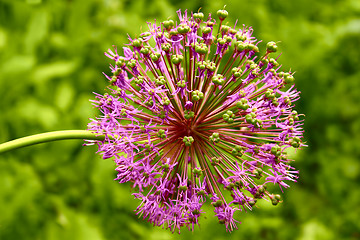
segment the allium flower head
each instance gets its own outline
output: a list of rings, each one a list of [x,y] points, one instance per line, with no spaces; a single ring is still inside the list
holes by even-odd
[[[289,186],[287,182],[296,180],[298,171],[289,165],[286,149],[290,147],[297,148],[303,146],[300,114],[293,110],[293,103],[299,99],[299,93],[294,86],[293,72],[282,72],[278,63],[277,46],[276,42],[268,42],[265,50],[260,50],[251,27],[225,25],[224,20],[227,16],[227,10],[219,10],[215,19],[210,15],[206,18],[203,13],[189,13],[178,10],[179,21],[168,20],[158,24],[149,23],[149,30],[140,34],[138,38],[129,38],[129,43],[123,48],[122,55],[116,48],[105,53],[113,62],[110,66],[111,74],[104,74],[110,82],[109,93],[102,95],[97,94],[93,104],[101,111],[101,116],[91,120],[88,130],[105,135],[105,141],[96,141],[103,159],[113,158],[117,166],[117,182],[131,182],[135,197],[141,201],[135,213],[157,226],[162,226],[178,232],[184,226],[192,230],[203,213],[202,206],[206,200],[211,201],[216,216],[229,232],[237,228],[238,221],[234,219],[234,212],[253,208],[259,199],[269,200],[274,206],[280,202],[280,195],[266,191],[268,184],[277,184],[281,191]]]

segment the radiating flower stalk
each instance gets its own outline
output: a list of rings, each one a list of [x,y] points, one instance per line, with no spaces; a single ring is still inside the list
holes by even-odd
[[[105,140],[88,141],[88,145],[96,142],[104,159],[113,158],[117,166],[117,182],[132,182],[133,195],[141,201],[135,213],[156,225],[180,232],[181,227],[186,226],[190,231],[199,223],[199,219],[204,213],[202,206],[206,200],[211,201],[216,216],[229,232],[236,229],[239,221],[234,218],[234,212],[252,210],[259,199],[266,199],[276,206],[281,200],[280,195],[267,192],[267,184],[278,184],[281,190],[290,186],[285,181],[296,181],[298,172],[288,164],[292,161],[285,155],[288,147],[298,148],[305,145],[301,141],[303,133],[301,115],[293,110],[294,102],[299,99],[299,93],[294,86],[293,72],[281,72],[277,61],[279,54],[272,57],[277,51],[277,42],[266,43],[266,50],[260,51],[251,27],[233,27],[223,24],[228,14],[226,10],[219,10],[215,19],[200,12],[191,14],[178,10],[179,21],[168,20],[158,24],[149,24],[149,31],[141,33],[138,38],[130,38],[121,56],[116,48],[105,53],[114,63],[110,66],[111,74],[104,74],[110,82],[109,92],[102,95],[97,94],[93,104],[101,110],[101,115],[89,123],[89,130],[105,136]]]

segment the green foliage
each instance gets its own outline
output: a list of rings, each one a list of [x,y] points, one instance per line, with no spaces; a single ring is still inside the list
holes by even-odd
[[[85,129],[88,119],[97,115],[89,100],[93,98],[92,92],[103,93],[107,83],[101,72],[108,72],[108,60],[102,53],[116,44],[119,51],[129,35],[134,38],[147,28],[146,21],[164,21],[177,19],[175,11],[180,8],[196,11],[201,7],[206,17],[209,12],[216,16],[217,10],[225,8],[229,14],[223,23],[232,26],[238,17],[237,27],[241,27],[243,23],[254,27],[254,35],[263,40],[260,49],[266,49],[267,42],[274,41],[277,47],[273,57],[282,52],[279,62],[284,71],[296,71],[294,77],[302,98],[296,103],[298,112],[306,114],[305,131],[307,149],[287,153],[296,160],[295,167],[300,170],[299,183],[290,183],[291,187],[284,195],[283,202],[274,208],[270,202],[258,201],[259,208],[250,213],[243,212],[240,217],[242,224],[230,235],[213,219],[211,207],[207,206],[208,217],[201,219],[201,228],[192,233],[184,229],[180,236],[150,225],[135,216],[133,212],[138,203],[132,196],[127,185],[119,185],[115,181],[114,162],[101,160],[95,155],[96,147],[82,147],[82,142],[73,140],[36,146],[0,155],[0,239],[300,239],[360,239],[360,209],[359,205],[360,183],[360,47],[360,2],[355,0],[329,1],[325,0],[271,1],[260,0],[256,1],[187,1],[161,0],[156,1],[84,0],[63,1],[53,0],[0,0],[0,142],[28,135],[47,131],[69,129]]]

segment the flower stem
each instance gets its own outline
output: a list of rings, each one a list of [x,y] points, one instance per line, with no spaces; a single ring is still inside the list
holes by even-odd
[[[67,130],[63,131],[56,131],[38,134],[25,137],[17,139],[7,142],[0,144],[0,153],[1,153],[19,148],[52,141],[70,139],[76,139],[99,140],[104,140],[105,135],[98,135],[87,130]]]

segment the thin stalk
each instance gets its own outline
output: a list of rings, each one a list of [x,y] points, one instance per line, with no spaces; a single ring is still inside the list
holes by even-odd
[[[105,135],[99,135],[90,131],[86,130],[66,130],[64,131],[56,131],[38,134],[25,137],[17,139],[7,142],[0,144],[0,153],[12,150],[37,144],[54,141],[60,140],[73,139],[99,140],[105,140]]]

